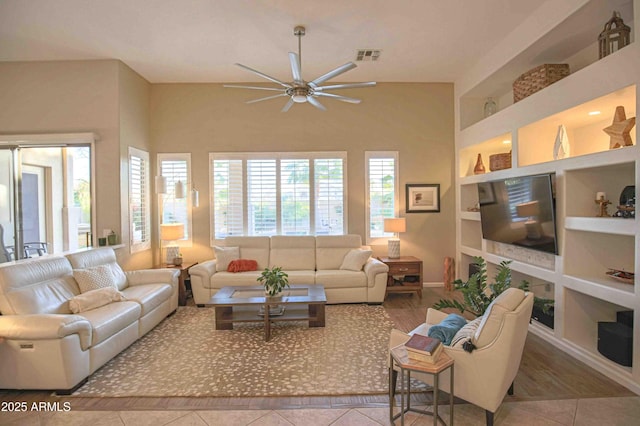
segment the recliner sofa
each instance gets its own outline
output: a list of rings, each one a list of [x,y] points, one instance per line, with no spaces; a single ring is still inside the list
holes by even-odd
[[[167,269],[127,271],[123,273],[116,262],[116,255],[112,248],[102,248],[61,256],[52,255],[0,265],[0,367],[0,389],[52,389],[61,394],[69,394],[82,385],[91,374],[154,327],[178,308],[178,271]],[[94,270],[103,265],[101,271],[120,271],[109,278],[115,278],[115,283],[125,299],[74,314],[71,310],[69,302],[80,294],[80,287],[74,276],[74,270]]]
[[[353,234],[334,236],[282,236],[226,237],[224,247],[239,247],[239,258],[255,260],[258,266],[256,271],[236,272],[218,271],[217,259],[200,263],[189,269],[194,302],[199,305],[207,304],[213,295],[224,286],[259,286],[257,279],[265,268],[279,266],[289,275],[289,284],[323,284],[328,303],[363,303],[378,304],[384,301],[386,289],[388,266],[373,257],[368,258],[360,270],[348,269],[344,267],[345,257],[353,250],[362,249],[361,236]]]

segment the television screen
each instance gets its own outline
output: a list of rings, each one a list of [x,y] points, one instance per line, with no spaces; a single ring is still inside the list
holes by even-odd
[[[535,250],[551,253],[558,254],[558,248],[555,221],[555,202],[553,188],[555,174],[544,174],[528,176],[516,177],[495,181],[486,182],[478,184],[478,191],[483,239],[515,245]]]

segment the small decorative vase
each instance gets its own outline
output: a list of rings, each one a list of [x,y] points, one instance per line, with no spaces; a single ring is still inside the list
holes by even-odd
[[[496,113],[497,111],[497,105],[495,101],[490,97],[488,97],[484,105],[484,116],[485,118]]]
[[[554,146],[554,153],[553,157],[555,161],[556,160],[570,157],[570,147],[566,129],[564,125],[560,125],[558,128],[557,134]]]
[[[182,265],[183,261],[183,258],[181,257],[175,257],[173,260],[173,264],[177,266],[178,266]]]
[[[482,174],[486,172],[482,159],[480,152],[477,157],[477,161],[473,171],[474,171],[474,174]]]

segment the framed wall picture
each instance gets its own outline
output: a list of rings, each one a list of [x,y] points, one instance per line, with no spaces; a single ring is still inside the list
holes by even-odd
[[[406,213],[425,213],[440,212],[440,184],[406,184]]]

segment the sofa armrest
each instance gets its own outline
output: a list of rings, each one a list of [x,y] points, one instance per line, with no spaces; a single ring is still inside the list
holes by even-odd
[[[426,315],[426,324],[430,326],[430,325],[434,325],[439,323],[447,317],[449,315],[446,313],[432,308],[428,308]]]
[[[203,281],[207,281],[216,273],[217,267],[217,263],[215,259],[199,263],[191,268],[190,268],[189,272],[191,276],[195,276],[200,277]]]
[[[384,274],[385,276],[384,281],[386,286],[386,276],[389,270],[389,268],[386,264],[375,258],[369,258],[365,264],[363,270],[367,276],[368,286],[373,287],[375,283],[376,277],[379,274]]]
[[[0,316],[0,337],[11,340],[40,340],[62,338],[74,334],[78,334],[80,339],[80,343],[83,350],[87,350],[90,346],[92,335],[91,326],[88,320],[81,316],[69,314],[34,314],[32,315],[16,315]]]
[[[127,279],[128,285],[131,286],[146,284],[151,284],[164,283],[171,284],[172,286],[177,288],[180,271],[176,269],[166,268],[160,269],[151,269],[127,271],[125,272]]]

